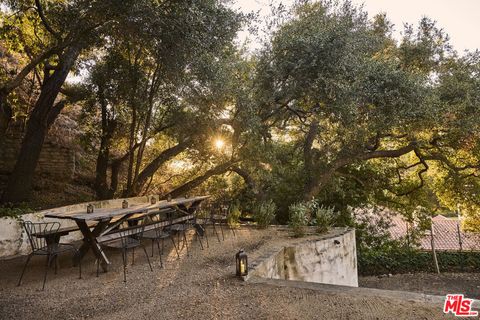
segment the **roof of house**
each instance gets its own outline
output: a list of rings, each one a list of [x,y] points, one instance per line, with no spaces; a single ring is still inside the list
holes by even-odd
[[[440,215],[438,215],[432,218],[434,230],[434,240],[435,248],[439,250],[459,250],[458,219],[456,218],[450,218]],[[397,215],[392,217],[392,225],[389,230],[390,233],[394,239],[398,239],[407,235],[407,231],[409,227],[407,223],[401,216]],[[462,243],[462,249],[467,251],[472,250],[480,251],[480,234],[472,233],[466,233],[460,230],[460,235]],[[427,232],[420,240],[420,248],[426,250],[431,250],[431,239],[430,232]]]

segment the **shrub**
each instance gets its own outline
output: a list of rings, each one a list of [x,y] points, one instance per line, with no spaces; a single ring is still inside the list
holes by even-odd
[[[265,228],[269,226],[273,220],[275,216],[276,207],[275,203],[271,200],[267,200],[269,201],[262,202],[256,205],[254,209],[254,219],[257,224],[260,228]]]
[[[234,227],[238,226],[241,214],[241,212],[238,203],[235,203],[230,209],[227,216],[227,222],[229,226]]]
[[[335,212],[334,207],[324,207],[322,204],[321,206],[316,208],[314,212],[314,218],[313,223],[316,227],[318,233],[323,233],[328,231],[329,229],[333,224],[335,220]]]
[[[387,250],[363,250],[358,253],[358,267],[360,275],[376,275],[392,273],[425,272],[434,272],[435,269],[431,252],[402,247],[393,247]],[[439,251],[437,254],[438,261],[441,272],[476,272],[480,267],[480,252],[453,252]]]
[[[7,203],[2,206],[0,206],[0,217],[10,217],[19,219],[21,215],[34,212],[34,210],[29,207],[26,203],[21,203],[17,205],[9,204],[11,203]]]
[[[289,227],[292,228],[295,237],[300,237],[304,235],[305,231],[305,227],[308,226],[310,209],[307,203],[299,202],[300,203],[295,203],[289,206]]]

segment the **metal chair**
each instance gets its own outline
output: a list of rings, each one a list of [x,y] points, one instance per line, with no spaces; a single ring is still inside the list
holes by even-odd
[[[58,254],[70,251],[77,253],[78,251],[76,247],[70,244],[65,244],[59,243],[59,233],[60,223],[56,222],[35,223],[28,221],[23,222],[23,226],[27,234],[32,251],[28,256],[24,266],[17,286],[20,286],[24,274],[27,266],[32,256],[35,255],[46,256],[46,262],[42,290],[44,290],[49,267],[54,260],[55,262],[55,274],[57,274],[58,262]],[[81,261],[79,264],[79,279],[81,279]]]
[[[144,252],[146,257],[151,271],[154,272],[152,267],[146,250],[140,239],[141,239],[144,232],[145,224],[139,224],[141,225],[131,226],[117,231],[119,235],[119,239],[114,240],[100,244],[103,246],[109,248],[120,250],[122,251],[123,268],[124,278],[124,283],[126,280],[127,254],[128,250],[132,250],[132,266],[134,263],[134,253],[135,248],[140,247],[142,248]],[[97,278],[99,274],[99,262],[97,259]]]
[[[147,239],[151,240],[151,244],[152,248],[151,253],[152,258],[154,254],[154,245],[156,242],[160,258],[161,268],[163,268],[163,261],[162,257],[164,250],[164,239],[170,238],[171,241],[176,252],[178,259],[180,256],[171,231],[161,225],[161,221],[158,222],[148,225],[153,227],[153,229],[146,231],[145,230],[141,236],[140,235],[141,239]],[[160,240],[161,242],[161,250],[160,247]],[[152,217],[152,223],[154,220]],[[161,217],[157,216],[159,220],[159,218]]]
[[[205,235],[205,231],[201,225],[197,223],[196,215],[193,219],[190,219],[178,224],[174,224],[170,226],[170,230],[177,234],[177,245],[180,241],[180,233],[182,236],[182,246],[181,251],[185,246],[187,251],[187,256],[189,256],[189,250],[186,235],[187,231],[191,230],[195,230],[195,234],[201,246],[202,251],[204,249],[201,237]]]
[[[236,237],[235,230],[229,225],[228,220],[228,215],[231,209],[229,205],[225,203],[222,203],[214,207],[213,204],[210,211],[209,223],[210,222],[217,237],[217,239],[220,243],[220,238],[216,226],[218,225],[220,228],[223,242],[225,239],[223,227],[224,226],[228,227],[232,232],[234,237]]]

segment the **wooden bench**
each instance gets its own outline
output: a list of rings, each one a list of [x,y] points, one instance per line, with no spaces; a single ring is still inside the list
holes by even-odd
[[[42,237],[60,237],[68,234],[71,232],[80,231],[79,227],[77,226],[70,226],[68,227],[62,227],[57,230],[53,230],[44,232],[42,233]],[[93,222],[87,224],[89,228],[93,228],[95,227],[97,223]],[[32,235],[36,236],[38,235],[34,234]]]
[[[195,215],[191,213],[190,215],[182,216],[171,220],[159,221],[155,221],[144,225],[144,232],[155,229],[155,228],[164,227],[179,223],[189,220],[194,219]],[[105,235],[97,238],[98,243],[113,241],[121,238],[121,232],[131,229],[139,228],[139,226],[135,225],[134,226],[130,226],[126,228],[119,229],[113,230]]]

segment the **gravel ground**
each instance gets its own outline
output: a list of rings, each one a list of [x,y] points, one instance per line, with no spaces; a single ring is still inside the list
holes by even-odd
[[[480,299],[480,273],[443,273],[439,275],[434,273],[417,273],[415,274],[399,274],[388,277],[378,277],[372,276],[359,278],[359,286],[366,287],[391,290],[411,291],[437,295],[445,295],[449,293],[462,293],[469,298]]]
[[[140,250],[136,252],[135,265],[127,267],[127,284],[123,283],[121,256],[118,252],[107,251],[113,263],[108,273],[101,273],[99,278],[95,277],[95,265],[92,256],[83,260],[83,279],[77,279],[78,269],[71,268],[69,257],[63,257],[60,262],[61,267],[57,275],[50,273],[45,291],[41,290],[44,261],[37,257],[33,258],[21,287],[15,287],[25,258],[0,261],[0,319],[179,319],[183,318],[198,319],[387,319],[439,319],[443,317],[441,306],[380,298],[370,298],[345,294],[329,294],[307,289],[277,287],[240,281],[234,277],[235,268],[233,255],[240,248],[245,248],[252,259],[263,250],[274,244],[293,241],[285,231],[274,229],[263,231],[243,227],[234,238],[229,231],[225,240],[219,243],[213,235],[209,235],[209,247],[202,251],[197,240],[191,244],[191,253],[188,257],[184,248],[179,260],[167,246],[168,257],[165,268],[161,269],[156,252],[153,263],[154,272],[150,271],[144,255]]]

